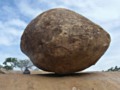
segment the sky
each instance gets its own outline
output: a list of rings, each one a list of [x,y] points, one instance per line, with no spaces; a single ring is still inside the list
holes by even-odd
[[[19,59],[28,59],[28,57],[23,54],[20,49],[20,39],[23,32],[25,28],[30,22],[33,19],[38,15],[47,10],[55,8],[66,8],[74,11],[86,17],[102,27],[103,28],[109,33],[111,37],[111,41],[110,46],[106,52],[100,59],[96,64],[85,70],[88,71],[97,71],[106,70],[111,67],[118,66],[120,67],[120,43],[120,0],[0,0],[0,63],[1,63],[8,57],[15,57]]]

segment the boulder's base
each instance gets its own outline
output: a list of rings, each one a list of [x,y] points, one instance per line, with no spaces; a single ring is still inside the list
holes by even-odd
[[[84,73],[79,73],[71,75],[65,76],[59,76],[51,74],[45,74],[31,75],[13,74],[0,74],[0,90],[120,90],[120,72],[82,72]]]

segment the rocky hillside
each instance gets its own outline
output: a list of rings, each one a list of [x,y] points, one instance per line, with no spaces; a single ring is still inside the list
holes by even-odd
[[[0,86],[0,90],[120,90],[120,72],[85,72],[83,73],[79,73],[71,75],[65,76],[56,75],[52,74],[33,74],[29,75],[17,74],[0,74],[0,82],[1,80]]]

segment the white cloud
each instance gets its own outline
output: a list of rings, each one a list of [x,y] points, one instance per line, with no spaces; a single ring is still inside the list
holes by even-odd
[[[27,23],[22,20],[18,19],[14,19],[7,21],[7,23],[4,23],[8,26],[13,26],[22,27],[26,27],[27,25]]]
[[[7,46],[12,45],[16,45],[17,44],[18,46],[20,39],[20,38],[22,31],[16,30],[13,28],[8,28],[10,27],[3,29],[5,30],[0,30],[1,34],[0,32],[0,45],[4,45]]]
[[[16,5],[21,13],[21,14],[26,16],[32,18],[36,16],[42,12],[40,8],[36,8],[32,7],[32,5],[30,4],[33,4],[26,0],[19,0],[21,1],[16,0]],[[18,3],[19,3],[19,4],[18,5]]]
[[[19,15],[17,15],[16,11],[17,13],[16,8],[10,7],[12,6],[4,5],[2,6],[0,6],[0,12],[1,18],[5,20],[11,19],[15,18],[13,19],[18,18],[19,18]]]
[[[11,19],[13,20],[9,20],[5,22],[4,21],[0,21],[0,33],[1,31],[0,36],[0,45],[5,45],[9,46],[10,45],[14,45],[19,44],[21,35],[22,35],[23,31],[23,30],[20,29],[24,29],[26,26],[27,25],[26,22],[23,21],[19,19]]]

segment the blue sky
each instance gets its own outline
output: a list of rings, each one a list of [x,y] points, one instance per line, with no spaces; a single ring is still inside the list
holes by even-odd
[[[120,43],[120,0],[0,0],[0,63],[1,63],[8,57],[15,57],[19,59],[27,59],[27,55],[26,57],[20,50],[20,38],[25,28],[30,21],[38,15],[44,11],[54,8],[58,8],[60,7],[70,9],[75,11],[84,16],[85,16],[94,22],[98,24],[103,27],[106,31],[110,33],[111,37],[112,40],[109,48],[107,51],[96,64],[97,65],[92,66],[86,70],[92,71],[91,70],[97,71],[98,70],[105,70],[113,66],[120,66]]]

